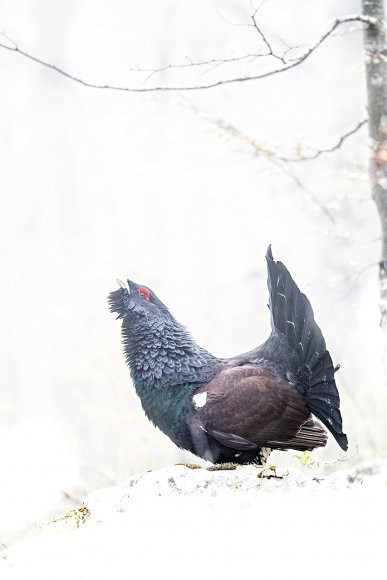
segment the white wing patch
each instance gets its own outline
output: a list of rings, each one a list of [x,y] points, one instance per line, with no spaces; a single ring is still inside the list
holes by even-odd
[[[193,396],[193,399],[192,399],[196,408],[200,408],[205,406],[207,399],[207,392],[203,392]]]

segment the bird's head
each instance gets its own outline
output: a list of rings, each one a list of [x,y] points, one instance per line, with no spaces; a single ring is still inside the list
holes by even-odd
[[[125,283],[117,279],[120,288],[110,293],[108,297],[108,301],[110,306],[110,311],[118,314],[117,318],[131,318],[140,316],[151,317],[163,316],[167,315],[171,316],[165,305],[160,301],[152,290],[144,285],[138,284],[128,279]]]
[[[167,386],[195,382],[206,382],[214,376],[216,365],[216,359],[206,350],[198,346],[185,328],[175,320],[167,308],[147,286],[137,284],[128,279],[126,283],[117,280],[121,288],[110,293],[108,297],[111,312],[117,313],[117,318],[122,319],[122,335],[123,347],[126,361],[130,368],[132,378],[137,389]]]

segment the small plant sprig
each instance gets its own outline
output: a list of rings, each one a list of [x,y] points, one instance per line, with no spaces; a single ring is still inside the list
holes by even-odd
[[[300,461],[303,466],[312,467],[316,462],[312,457],[311,453],[309,451],[305,451],[301,453],[296,453],[292,455],[292,457]]]

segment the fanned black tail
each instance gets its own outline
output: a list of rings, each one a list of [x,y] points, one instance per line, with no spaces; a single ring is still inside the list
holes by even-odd
[[[343,450],[348,448],[347,436],[342,432],[342,419],[340,411],[340,398],[334,378],[334,369],[331,357],[326,348],[325,340],[319,327],[315,322],[312,308],[308,299],[298,288],[284,264],[274,261],[270,245],[266,254],[268,269],[268,283],[273,330],[283,334],[297,356],[299,363],[296,374],[296,388],[313,414],[327,427]]]

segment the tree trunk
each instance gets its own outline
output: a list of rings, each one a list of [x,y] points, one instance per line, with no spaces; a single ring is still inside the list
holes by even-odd
[[[364,37],[369,122],[370,149],[369,172],[372,190],[372,196],[376,204],[381,223],[382,245],[382,252],[379,264],[380,297],[381,325],[383,329],[387,334],[387,50],[385,36],[384,17],[384,0],[362,0],[363,15],[376,19],[377,23],[365,27]]]

